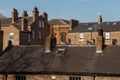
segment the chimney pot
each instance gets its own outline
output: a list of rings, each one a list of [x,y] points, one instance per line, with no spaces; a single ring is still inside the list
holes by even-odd
[[[23,10],[22,17],[27,17],[28,16],[27,11]]]
[[[47,20],[48,22],[48,14],[44,12],[42,15],[46,22]]]
[[[37,7],[35,7],[33,11],[33,21],[38,21],[39,17],[38,19],[39,15],[39,12]]]

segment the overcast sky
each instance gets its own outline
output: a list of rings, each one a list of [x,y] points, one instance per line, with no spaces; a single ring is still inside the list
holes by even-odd
[[[43,12],[47,12],[49,16],[49,19],[57,18],[68,19],[68,20],[74,18],[72,19],[76,19],[80,21],[81,22],[90,22],[97,21],[97,15],[99,12],[102,16],[103,18],[103,21],[116,21],[120,20],[120,0],[0,0],[1,1],[0,4],[0,12],[4,15],[8,17],[11,17],[11,12],[12,8],[16,8],[18,10],[19,14],[20,17],[23,10],[27,10],[29,15],[31,16],[32,15],[32,11],[35,5],[36,6],[37,6],[40,12],[41,15]]]

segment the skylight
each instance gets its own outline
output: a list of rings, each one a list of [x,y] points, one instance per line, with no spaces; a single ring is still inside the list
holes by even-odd
[[[63,48],[59,48],[56,53],[58,54],[56,55],[63,55],[65,51],[65,49]]]

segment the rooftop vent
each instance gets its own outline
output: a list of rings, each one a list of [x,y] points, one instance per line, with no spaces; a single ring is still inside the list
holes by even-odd
[[[59,57],[60,56],[64,55],[65,49],[63,48],[59,48],[56,53]]]
[[[116,25],[118,23],[114,22],[113,25]]]
[[[87,23],[83,24],[87,26],[89,24]]]

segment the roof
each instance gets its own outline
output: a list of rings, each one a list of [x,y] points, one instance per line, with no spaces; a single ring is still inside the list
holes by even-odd
[[[20,17],[14,22],[16,23],[12,23],[12,18],[6,18],[0,19],[1,25],[3,27],[9,27],[10,25],[14,25],[16,28],[21,29],[21,27],[22,17]],[[32,17],[26,17],[24,18],[28,21],[28,25],[30,25],[33,21],[32,22]]]
[[[89,22],[87,23],[80,23],[73,29],[74,30],[68,31],[72,33],[73,32],[92,32],[90,31],[95,32],[98,30],[98,23],[96,22]],[[114,21],[112,22],[103,22],[101,26],[103,27],[103,29],[105,32],[116,31],[120,30],[120,21]]]
[[[65,73],[63,74],[72,73],[90,73],[90,74],[94,73],[99,74],[97,73],[112,74],[120,74],[120,56],[119,54],[120,50],[120,46],[106,46],[102,54],[97,54],[95,48],[95,46],[59,46],[55,48],[52,52],[53,53],[44,53],[44,48],[40,46],[15,46],[10,49],[10,50],[5,52],[4,54],[0,56],[0,72],[30,72],[34,73],[39,72],[60,73]],[[65,49],[64,55],[63,53],[62,56],[57,56],[56,53],[59,48]]]
[[[69,24],[69,21],[68,20],[60,19],[52,19],[51,21],[50,19],[48,23],[51,25],[64,25]]]

